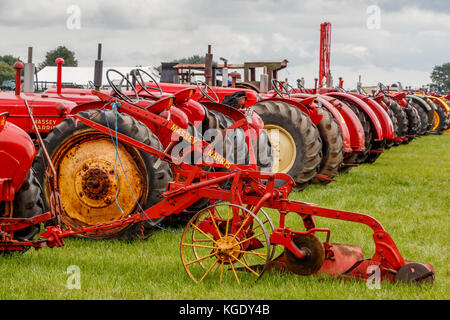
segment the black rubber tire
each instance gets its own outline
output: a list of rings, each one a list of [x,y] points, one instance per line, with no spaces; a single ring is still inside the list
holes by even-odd
[[[147,174],[146,178],[149,192],[147,194],[146,198],[141,200],[141,207],[145,210],[163,200],[161,195],[166,189],[168,182],[172,180],[172,172],[167,162],[161,161],[158,167],[154,168],[158,158],[144,152],[138,151],[143,160]],[[163,150],[162,146],[158,138],[142,123],[129,115],[122,113],[117,113],[118,132],[131,137],[152,147],[159,150]],[[47,150],[51,158],[52,158],[65,141],[78,132],[89,130],[94,130],[81,123],[75,123],[74,118],[66,118],[60,124],[53,128],[44,141]],[[154,231],[158,229],[158,224],[165,218],[159,218],[151,221],[146,220],[143,225],[143,236],[141,233],[141,223],[137,223],[129,226],[122,230],[107,237],[101,237],[100,239],[114,239],[129,240],[142,237],[145,238],[149,237]],[[79,115],[102,125],[107,126],[107,120],[110,126],[114,125],[115,117],[115,113],[111,111],[88,110],[79,113]],[[47,170],[42,153],[43,152],[39,152],[35,159],[33,166],[38,178],[40,184],[44,189],[44,204],[48,209],[48,194],[46,194],[44,179],[45,171]],[[134,212],[140,212],[137,207]]]
[[[252,106],[254,110],[261,118],[265,125],[275,125],[284,129],[291,135],[296,145],[296,156],[293,164],[286,173],[292,177],[296,184],[294,189],[302,190],[307,187],[318,172],[322,156],[322,142],[317,128],[308,116],[297,108],[281,101],[270,101],[265,101],[259,102]]]
[[[443,107],[436,103],[434,103],[436,109],[435,110],[439,118],[439,122],[438,126],[434,130],[435,133],[439,135],[442,135],[446,129],[447,121],[447,119],[445,111]]]
[[[425,116],[421,115],[421,121],[423,116],[424,118],[422,124],[424,129],[422,135],[429,135],[432,131],[433,126],[434,128],[434,106],[427,102],[427,98],[422,96],[413,96],[414,98],[413,100],[420,109],[423,109],[418,113],[425,113]],[[431,110],[429,111],[425,110],[427,105]]]
[[[344,159],[343,157],[344,143],[341,131],[337,121],[327,109],[323,108],[323,117],[317,126],[322,142],[322,158],[318,174],[324,175],[332,178],[337,176],[340,168]],[[325,185],[332,181],[316,177],[315,177],[311,183]]]
[[[408,130],[407,134],[408,136],[408,140],[404,141],[403,144],[408,144],[419,134],[420,130],[421,121],[417,111],[416,110],[409,102],[407,106],[404,110],[408,118]]]
[[[446,118],[445,127],[444,131],[449,130],[450,128],[450,113],[449,113]]]
[[[231,131],[226,132],[226,129],[234,124],[234,121],[230,117],[223,114],[219,112],[214,110],[210,110],[209,112],[217,117],[218,121],[219,129],[221,129],[224,138],[223,149],[224,149],[222,155],[225,155],[228,160],[234,164],[249,164],[249,158],[248,147],[246,143],[245,133],[243,129],[239,127]]]
[[[398,130],[397,137],[405,138],[408,134],[408,118],[402,106],[400,105],[395,101],[391,99],[390,98],[390,102],[388,108],[391,109],[395,116],[397,120]],[[394,142],[394,146],[397,146],[401,144],[400,142]]]
[[[392,110],[393,109],[387,108],[386,111],[393,125],[394,131],[394,136],[397,137],[399,136],[399,131],[398,122],[397,118]],[[384,145],[385,150],[387,150],[394,146],[394,141],[392,140],[386,140],[385,143],[385,147]]]
[[[385,149],[386,141],[384,138],[382,141],[373,141],[371,151],[366,159],[365,159],[364,163],[371,164],[373,164],[382,154],[383,153],[377,152],[372,152],[372,150],[381,149]]]
[[[345,101],[351,109],[356,115],[360,121],[362,125],[364,131],[365,139],[365,150],[359,151],[355,157],[354,162],[356,164],[362,164],[366,160],[369,155],[372,148],[372,130],[370,120],[366,114],[362,111],[361,111],[357,105],[350,101]]]
[[[40,186],[33,170],[31,168],[25,180],[19,190],[14,196],[13,207],[13,218],[31,218],[44,213],[44,205]],[[40,231],[40,223],[14,232],[14,240],[32,240],[36,234]]]
[[[428,125],[428,116],[426,110],[418,103],[414,101],[412,101],[411,104],[416,110],[418,113],[420,121],[420,126],[418,131],[418,135],[422,136],[423,134],[424,136],[427,131]]]

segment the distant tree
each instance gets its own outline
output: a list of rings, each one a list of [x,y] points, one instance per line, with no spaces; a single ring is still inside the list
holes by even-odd
[[[44,62],[40,63],[39,66],[39,70],[42,70],[44,67],[49,66],[56,66],[55,60],[58,58],[63,58],[65,62],[64,66],[69,66],[74,67],[78,66],[78,62],[75,57],[75,53],[64,46],[58,46],[57,48],[46,53],[46,56]]]
[[[176,62],[186,64],[203,64],[205,61],[205,56],[195,55],[193,55],[193,56],[176,60],[172,62]]]
[[[193,64],[201,64],[205,63],[205,56],[195,55],[189,57],[178,59],[176,59],[170,62],[174,63]],[[161,69],[161,65],[157,67],[154,67],[154,70],[160,74],[162,70]]]
[[[0,61],[2,61],[6,63],[11,66],[13,66],[15,62],[20,61],[20,58],[12,56],[13,55],[3,55],[5,56],[0,56]]]
[[[432,81],[432,85],[436,87],[439,91],[443,92],[448,93],[450,92],[450,63],[444,63],[443,65],[437,66],[434,67],[430,77],[431,77]]]
[[[11,80],[15,79],[15,71],[13,67],[4,61],[2,60],[0,60],[0,85],[6,80]]]
[[[2,55],[4,56],[0,56],[0,86],[4,80],[14,80],[15,78],[15,71],[13,67],[11,66],[13,66],[15,62],[20,61],[20,58],[16,57],[12,55]],[[23,69],[22,72],[23,74]]]

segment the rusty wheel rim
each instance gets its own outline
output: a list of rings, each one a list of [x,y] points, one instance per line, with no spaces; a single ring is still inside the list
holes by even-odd
[[[136,211],[136,200],[142,205],[142,200],[146,198],[148,191],[146,179],[147,174],[144,162],[140,154],[136,149],[119,144],[117,150],[117,159],[116,150],[110,137],[89,129],[83,131],[79,131],[64,141],[52,156],[52,160],[56,169],[61,200],[64,210],[62,217],[63,224],[75,230],[88,226],[118,220],[129,216]],[[111,236],[128,227],[122,226],[117,228],[101,230],[86,235],[87,237],[102,238]],[[48,194],[50,182],[45,179],[45,193]]]

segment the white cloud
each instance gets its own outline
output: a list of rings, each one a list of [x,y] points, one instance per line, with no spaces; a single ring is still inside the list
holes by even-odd
[[[381,9],[381,30],[370,30],[366,28],[367,9],[374,1],[344,0],[340,1],[322,0],[264,0],[228,1],[224,2],[205,0],[135,0],[131,1],[115,0],[43,0],[38,2],[34,0],[1,0],[0,5],[0,33],[5,35],[0,43],[0,55],[11,54],[25,58],[28,46],[34,46],[35,62],[43,61],[46,52],[60,45],[65,45],[76,52],[80,66],[92,66],[95,58],[97,42],[103,43],[103,57],[106,65],[157,65],[161,62],[193,55],[206,53],[207,44],[212,44],[215,59],[225,57],[232,63],[254,60],[288,59],[288,68],[281,77],[287,77],[292,81],[303,76],[310,86],[317,75],[319,43],[319,24],[327,20],[332,23],[331,52],[331,69],[335,79],[342,75],[347,83],[356,83],[359,74],[371,84],[381,81],[389,83],[399,80],[406,84],[424,84],[430,82],[429,75],[434,65],[448,62],[450,55],[450,3],[446,0],[425,2],[396,0],[395,4],[386,0],[375,1]],[[81,30],[70,30],[66,29],[67,7],[75,3],[81,8]]]

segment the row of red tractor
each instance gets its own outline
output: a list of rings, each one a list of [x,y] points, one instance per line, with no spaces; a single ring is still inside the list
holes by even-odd
[[[416,270],[423,270],[418,281],[434,279],[432,266],[409,262],[403,259],[387,233],[371,217],[316,207],[286,200],[291,188],[302,190],[312,183],[326,184],[353,167],[366,163],[372,163],[389,148],[410,142],[418,136],[443,132],[450,127],[448,97],[395,90],[381,86],[375,94],[367,95],[362,91],[348,92],[341,88],[294,88],[283,82],[273,81],[273,90],[266,93],[237,88],[210,87],[204,83],[189,85],[159,83],[143,70],[131,70],[132,80],[114,70],[108,70],[107,75],[110,90],[98,90],[62,88],[60,78],[56,87],[41,93],[22,93],[20,86],[21,63],[16,63],[18,79],[15,92],[0,93],[0,215],[0,251],[22,251],[29,247],[60,246],[62,237],[77,235],[93,238],[146,238],[158,228],[183,223],[192,232],[205,235],[204,241],[210,239],[215,263],[233,265],[238,262],[249,271],[260,276],[259,272],[239,259],[246,253],[264,255],[255,251],[264,247],[264,241],[256,241],[253,222],[262,207],[276,208],[281,214],[280,228],[272,228],[270,238],[265,243],[280,244],[286,248],[282,261],[288,269],[299,274],[309,274],[323,270],[334,275],[347,270],[349,275],[363,277],[358,266],[350,272],[348,262],[338,266],[326,264],[328,254],[338,255],[349,251],[317,240],[313,233],[325,231],[316,227],[311,216],[318,215],[349,221],[359,220],[383,235],[377,241],[393,252],[387,257],[378,252],[360,267],[372,264],[397,272],[383,274],[385,278],[403,280]],[[299,233],[284,226],[284,216],[288,211],[297,212],[303,219],[307,231]],[[209,210],[206,217],[204,209],[216,206],[223,200],[229,201],[234,218],[225,218]],[[193,261],[182,260],[190,277],[199,281],[189,268],[201,261],[195,249]],[[43,221],[48,228],[38,241],[34,239]],[[267,244],[266,267],[274,256]],[[305,268],[305,257],[313,258],[313,267]],[[352,257],[361,259],[362,254],[358,251]],[[187,247],[200,246],[194,244],[183,244]]]

